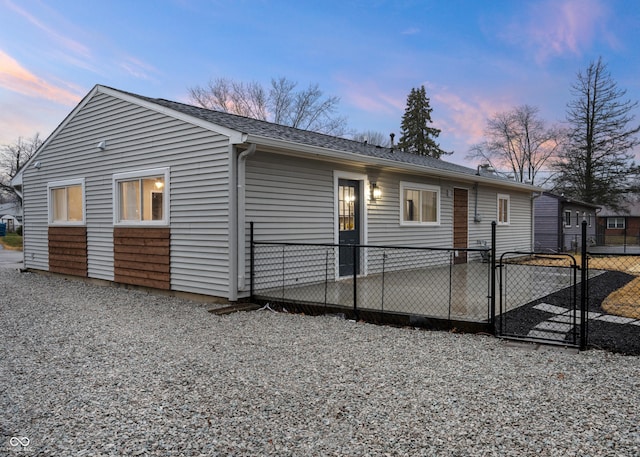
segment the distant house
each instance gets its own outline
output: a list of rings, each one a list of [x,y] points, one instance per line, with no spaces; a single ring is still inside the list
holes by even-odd
[[[545,192],[534,200],[534,242],[536,251],[564,252],[577,249],[582,245],[581,229],[582,220],[587,222],[587,242],[595,245],[596,237],[596,216],[599,206],[568,198],[548,192]]]
[[[640,201],[627,203],[621,210],[613,210],[605,206],[598,215],[598,244],[607,245],[640,244]]]
[[[457,249],[482,246],[491,240],[491,221],[497,221],[498,251],[532,249],[532,192],[539,189],[445,161],[210,110],[171,101],[145,97],[96,85],[50,136],[12,182],[24,199],[24,268],[48,271],[154,288],[207,295],[234,301],[249,295],[249,223],[254,221],[256,241],[446,247]],[[353,274],[368,275],[367,256],[354,263],[349,250],[337,249],[334,272],[336,279]],[[459,251],[456,262],[479,260]]]
[[[4,203],[0,204],[0,223],[5,224],[7,232],[13,232],[22,225],[22,206],[18,203],[13,202],[9,203]]]

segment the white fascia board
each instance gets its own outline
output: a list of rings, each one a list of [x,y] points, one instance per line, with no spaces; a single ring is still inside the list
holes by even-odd
[[[247,142],[285,151],[289,154],[307,158],[311,156],[324,157],[346,162],[355,162],[389,168],[404,172],[426,174],[433,176],[474,183],[480,183],[492,186],[506,188],[524,192],[541,192],[545,189],[531,185],[515,182],[499,180],[481,176],[434,168],[375,157],[363,155],[342,151],[296,143],[248,134]]]
[[[163,114],[203,128],[225,136],[229,137],[231,144],[240,144],[245,142],[247,135],[239,131],[227,128],[210,122],[148,101],[104,86],[97,86],[98,92],[106,94],[114,97]]]

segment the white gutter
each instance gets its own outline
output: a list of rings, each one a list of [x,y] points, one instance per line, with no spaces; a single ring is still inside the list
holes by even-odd
[[[236,299],[238,290],[244,290],[246,287],[246,229],[245,225],[246,179],[246,158],[256,152],[256,143],[251,143],[247,149],[239,154],[237,158],[237,165],[236,169],[237,177],[237,207],[236,211],[237,223],[237,238],[236,242],[237,258],[237,284]]]

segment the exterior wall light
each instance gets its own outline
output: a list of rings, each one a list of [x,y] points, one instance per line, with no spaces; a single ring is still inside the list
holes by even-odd
[[[371,200],[374,201],[374,202],[382,197],[382,193],[380,188],[377,185],[377,183],[373,182],[370,187],[370,192]]]

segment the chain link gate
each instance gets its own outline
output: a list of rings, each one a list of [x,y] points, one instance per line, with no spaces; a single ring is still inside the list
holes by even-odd
[[[513,252],[503,252],[496,267],[498,271],[498,285],[499,303],[495,326],[497,335],[504,338],[547,343],[578,347],[583,347],[586,330],[585,314],[582,309],[583,301],[579,299],[578,285],[582,276],[578,274],[580,268],[574,256],[567,254],[543,254],[532,252]]]

